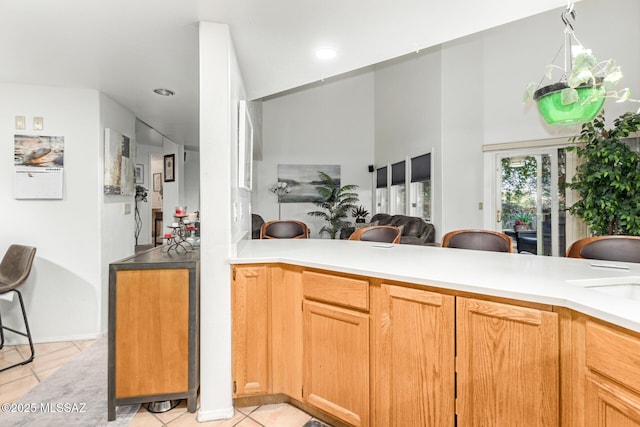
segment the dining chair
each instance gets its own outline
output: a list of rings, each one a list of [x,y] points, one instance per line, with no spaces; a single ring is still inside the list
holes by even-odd
[[[260,239],[292,239],[309,238],[309,230],[307,225],[301,221],[293,220],[273,220],[275,221],[270,221],[263,224],[260,229]]]
[[[389,243],[399,243],[401,238],[401,231],[399,227],[382,225],[380,226],[363,227],[355,231],[350,235],[349,240],[369,241]]]
[[[580,239],[572,243],[566,251],[566,257],[605,260],[610,261],[631,262],[640,263],[640,236],[605,235],[607,236],[597,236]]]
[[[29,358],[22,361],[0,369],[1,372],[19,365],[23,365],[31,362],[34,358],[34,348],[23,299],[21,294],[17,289],[29,276],[36,251],[36,247],[12,244],[7,250],[0,264],[0,296],[9,292],[17,294],[21,309],[25,328],[25,332],[3,325],[0,314],[0,349],[4,347],[5,339],[5,330],[10,332],[26,337],[29,343],[31,354]]]
[[[513,243],[510,237],[503,233],[491,230],[464,229],[449,232],[444,235],[441,242],[442,247],[488,251],[501,252],[513,252]]]

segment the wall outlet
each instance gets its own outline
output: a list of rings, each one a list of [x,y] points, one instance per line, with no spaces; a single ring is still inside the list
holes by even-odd
[[[125,203],[124,206],[124,215],[130,215],[131,213],[131,207],[132,209],[131,203]]]
[[[44,129],[43,118],[44,117],[34,117],[33,120],[33,130],[42,130]]]
[[[483,210],[483,202],[479,202],[478,204],[478,208],[479,210]]]
[[[15,129],[18,130],[25,130],[26,128],[26,120],[25,116],[15,116]]]

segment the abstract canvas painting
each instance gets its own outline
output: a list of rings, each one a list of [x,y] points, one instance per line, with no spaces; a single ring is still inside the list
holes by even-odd
[[[127,196],[134,195],[135,191],[135,184],[134,175],[135,145],[128,137],[108,128],[105,128],[104,178],[104,194],[111,195],[123,195]]]
[[[316,188],[318,186],[323,185],[319,173],[321,171],[329,175],[340,186],[340,165],[281,165],[278,165],[278,182],[286,182],[290,192],[283,194],[280,198],[280,203],[310,203],[322,199]]]

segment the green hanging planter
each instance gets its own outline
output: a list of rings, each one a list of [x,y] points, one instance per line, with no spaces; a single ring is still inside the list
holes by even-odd
[[[578,94],[579,100],[575,102],[567,104],[562,104],[562,91],[569,87],[566,83],[561,82],[539,88],[534,94],[533,98],[537,103],[538,109],[542,117],[549,125],[562,126],[568,126],[580,124],[593,120],[602,108],[605,100],[605,90],[600,86],[581,86],[576,89]],[[601,96],[594,97],[587,101],[595,93],[599,93]]]

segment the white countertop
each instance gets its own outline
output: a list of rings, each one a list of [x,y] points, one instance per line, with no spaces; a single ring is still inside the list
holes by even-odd
[[[604,293],[565,282],[571,280],[627,278],[640,277],[640,264],[501,253],[424,246],[402,245],[391,245],[360,241],[317,239],[276,239],[270,240],[250,240],[239,243],[237,256],[230,259],[230,264],[269,263],[283,263],[406,282],[481,294],[566,307],[640,333],[640,302]],[[598,267],[597,265],[615,266],[621,268]]]

